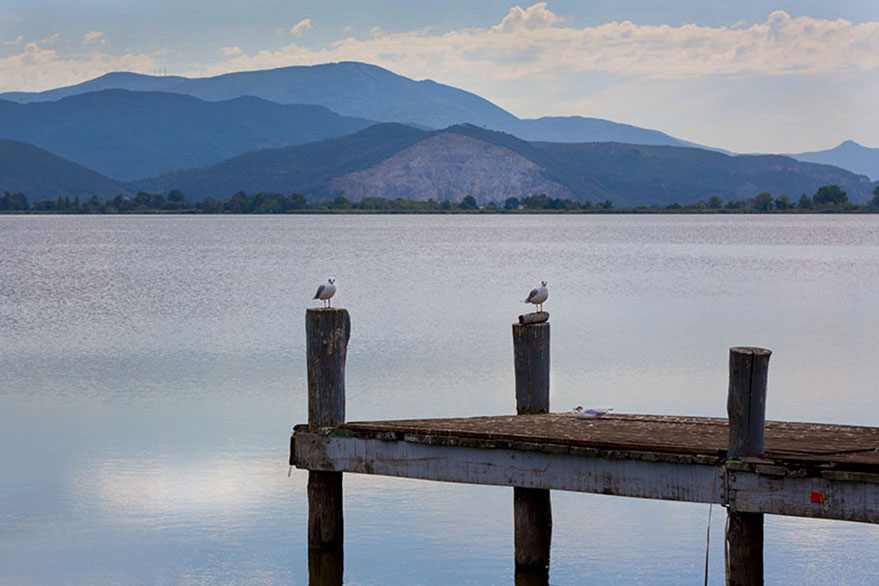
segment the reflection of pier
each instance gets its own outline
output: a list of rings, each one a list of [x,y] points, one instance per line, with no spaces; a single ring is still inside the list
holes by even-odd
[[[347,311],[333,308],[307,311],[309,402],[309,424],[296,426],[291,443],[291,464],[308,470],[310,576],[312,584],[342,584],[342,471],[454,482],[510,486],[514,487],[515,562],[518,585],[547,583],[551,532],[550,489],[691,502],[720,504],[728,508],[729,584],[762,584],[763,513],[879,523],[879,428],[764,421],[769,351],[753,348],[731,348],[728,402],[729,419],[611,414],[598,419],[580,419],[570,413],[549,413],[549,323],[520,320],[513,328],[518,416],[344,423],[344,364],[350,324]]]

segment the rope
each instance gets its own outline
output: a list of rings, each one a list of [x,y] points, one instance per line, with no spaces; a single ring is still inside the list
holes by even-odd
[[[708,518],[706,537],[705,567],[704,570],[704,586],[708,586],[709,566],[710,537],[711,523],[711,517],[716,488],[717,478],[717,471],[715,470],[713,479],[712,488],[711,501],[709,505]]]

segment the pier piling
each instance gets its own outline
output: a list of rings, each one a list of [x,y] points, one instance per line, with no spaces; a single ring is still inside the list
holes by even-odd
[[[514,491],[514,531],[516,584],[546,584],[548,580],[552,526],[550,493],[549,489],[528,488],[515,486]],[[548,322],[536,323],[520,318],[520,323],[513,324],[516,406],[518,415],[549,413],[550,326]]]
[[[331,427],[345,423],[345,366],[350,329],[350,317],[346,309],[335,308],[307,309],[306,316],[306,331],[308,398],[308,426],[313,429]],[[310,585],[342,585],[343,519],[342,472],[310,470],[308,480],[308,536]]]
[[[749,457],[762,457],[764,453],[765,410],[769,360],[772,351],[760,348],[734,347],[730,349],[728,402],[729,430],[729,446],[727,452],[727,460],[739,460]],[[728,524],[726,538],[729,550],[728,586],[751,586],[763,584],[763,513],[737,511],[735,505],[735,491],[729,497]],[[734,471],[727,470],[727,474],[734,475]]]

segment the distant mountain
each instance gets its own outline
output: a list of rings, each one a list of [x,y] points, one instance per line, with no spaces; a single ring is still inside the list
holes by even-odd
[[[873,148],[865,147],[848,139],[836,147],[825,151],[809,152],[789,155],[794,158],[801,161],[827,164],[837,166],[859,174],[868,176],[873,180],[879,180],[879,148]]]
[[[132,190],[163,191],[180,188],[190,199],[229,197],[234,191],[303,192],[313,201],[342,194],[355,201],[366,197],[449,200],[458,201],[470,193],[482,204],[536,193],[596,202],[610,198],[619,207],[700,201],[716,194],[726,200],[741,200],[766,191],[778,196],[788,192],[794,200],[801,193],[813,194],[821,185],[839,184],[853,201],[862,202],[870,198],[871,183],[865,178],[835,167],[800,162],[785,156],[734,156],[693,148],[605,143],[567,144],[524,141],[512,135],[461,124],[441,131],[428,132],[397,124],[380,124],[351,135],[300,146],[253,152],[203,169],[185,170],[130,184]]]
[[[610,141],[637,144],[663,144],[679,146],[697,146],[656,131],[594,118],[572,117],[551,117],[523,120],[475,94],[430,80],[416,81],[373,65],[355,62],[343,62],[309,66],[297,66],[266,70],[231,73],[207,78],[155,77],[128,73],[111,73],[78,85],[36,93],[0,93],[0,98],[21,103],[49,101],[98,89],[117,88],[140,91],[162,91],[189,95],[208,101],[228,100],[248,95],[283,104],[321,104],[338,114],[384,122],[399,122],[434,129],[465,123],[510,133],[527,140],[578,142]]]
[[[252,97],[242,97],[220,102],[210,102],[180,94],[111,89],[69,96],[56,101],[21,104],[0,100],[0,137],[30,143],[119,180],[131,180],[152,176],[174,169],[203,166],[257,149],[300,144],[351,133],[371,125],[370,121],[338,115],[319,105],[283,105]],[[134,80],[143,85],[153,78],[157,83],[170,79],[135,76]]]
[[[20,142],[0,139],[0,191],[21,192],[28,196],[31,202],[41,199],[62,196],[77,197],[89,197],[96,195],[103,199],[122,193],[128,193],[128,189],[113,180],[37,147]]]
[[[207,167],[167,173],[154,178],[129,183],[132,190],[166,191],[179,188],[189,199],[200,200],[207,196],[224,198],[239,190],[250,192],[299,192],[308,194],[312,200],[329,196],[328,184],[335,177],[373,166],[425,137],[427,133],[407,125],[392,123],[375,125],[351,135],[299,146],[262,150],[239,156]]]

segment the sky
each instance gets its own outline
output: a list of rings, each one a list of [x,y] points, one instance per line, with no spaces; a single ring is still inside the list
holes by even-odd
[[[585,115],[661,130],[676,137],[737,152],[798,152],[828,149],[848,139],[879,148],[879,3],[875,0],[734,0],[566,0],[519,4],[495,0],[361,0],[255,0],[229,2],[221,0],[0,0],[0,91],[39,91],[78,83],[114,70],[198,77],[236,71],[343,61],[365,61],[417,80],[430,79],[476,93],[520,117]]]

